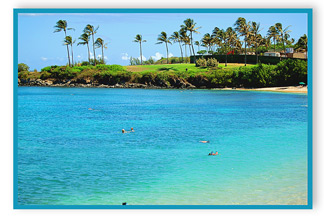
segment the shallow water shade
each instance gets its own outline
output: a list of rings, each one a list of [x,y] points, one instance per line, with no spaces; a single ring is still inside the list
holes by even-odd
[[[307,106],[307,94],[272,93],[266,92],[209,90],[162,90],[29,87],[18,87],[18,205],[121,205],[123,201],[131,205],[280,205],[307,204]],[[136,132],[121,134],[121,128],[129,131],[132,126]],[[207,156],[210,151],[219,151],[219,156]],[[199,140],[209,140],[211,143],[200,143]]]

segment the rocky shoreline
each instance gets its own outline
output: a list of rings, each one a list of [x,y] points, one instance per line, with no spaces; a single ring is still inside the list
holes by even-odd
[[[204,88],[208,87],[200,85],[198,87],[192,84],[187,81],[178,79],[167,83],[160,80],[157,82],[147,82],[144,84],[138,83],[124,82],[111,84],[107,83],[101,83],[90,80],[52,80],[32,79],[18,79],[18,86],[35,86],[58,87],[73,87],[96,88],[134,88],[163,89],[161,88],[167,89],[171,89],[175,88],[180,89],[187,89]]]
[[[286,92],[287,93],[307,93],[307,86],[290,86],[278,87],[256,88],[239,88],[215,87],[209,84],[206,80],[202,80],[195,85],[192,84],[185,80],[178,79],[172,81],[168,83],[162,81],[156,82],[146,82],[145,84],[137,83],[132,83],[128,82],[111,84],[107,84],[99,83],[95,81],[91,80],[74,80],[52,80],[30,79],[18,79],[18,86],[28,86],[51,87],[68,87],[91,88],[130,88],[153,89],[210,89],[233,90],[256,91]]]

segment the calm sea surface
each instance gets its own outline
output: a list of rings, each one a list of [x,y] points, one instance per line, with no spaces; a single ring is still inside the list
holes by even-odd
[[[123,202],[133,205],[186,205],[199,204],[205,205],[277,204],[307,204],[307,95],[279,93],[240,91],[200,90],[162,90],[74,88],[18,87],[18,204],[23,205],[35,204],[44,205],[119,205]],[[219,151],[219,156],[207,156],[210,151]],[[129,131],[132,126],[136,132],[121,134],[122,129]],[[211,143],[200,143],[199,140],[209,140]]]

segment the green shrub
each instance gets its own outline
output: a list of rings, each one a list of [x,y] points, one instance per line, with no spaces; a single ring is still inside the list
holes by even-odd
[[[207,63],[206,59],[202,58],[200,58],[196,60],[196,67],[207,67]]]
[[[307,62],[302,60],[296,59],[286,59],[288,60],[284,60],[277,64],[277,69],[278,73],[277,76],[278,84],[281,85],[298,85],[300,81],[301,82],[307,83]]]
[[[51,73],[47,72],[48,71],[43,71],[42,73],[41,71],[40,79],[44,80],[50,78],[51,77]]]
[[[29,74],[29,72],[27,71],[21,71],[19,72],[18,73],[18,78],[21,79],[27,79],[27,78]]]
[[[218,63],[219,64],[217,60],[218,59],[212,58],[211,58],[207,60],[207,66],[210,67],[218,67]]]
[[[18,66],[18,72],[25,71],[29,71],[29,66],[23,63],[19,63]]]
[[[82,63],[81,61],[81,66],[87,66],[91,64],[87,61],[83,61]]]

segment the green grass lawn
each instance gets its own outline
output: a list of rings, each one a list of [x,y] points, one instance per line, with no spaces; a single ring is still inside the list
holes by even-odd
[[[125,66],[126,70],[133,72],[186,72],[186,69],[188,69],[188,73],[190,73],[207,72],[211,70],[211,68],[206,68],[196,67],[195,64],[158,64],[154,65],[143,65]],[[244,66],[244,64],[239,64],[229,63],[226,68],[224,63],[220,64],[219,63],[219,68],[230,69],[232,68]],[[251,66],[253,65],[249,65],[247,66]]]

